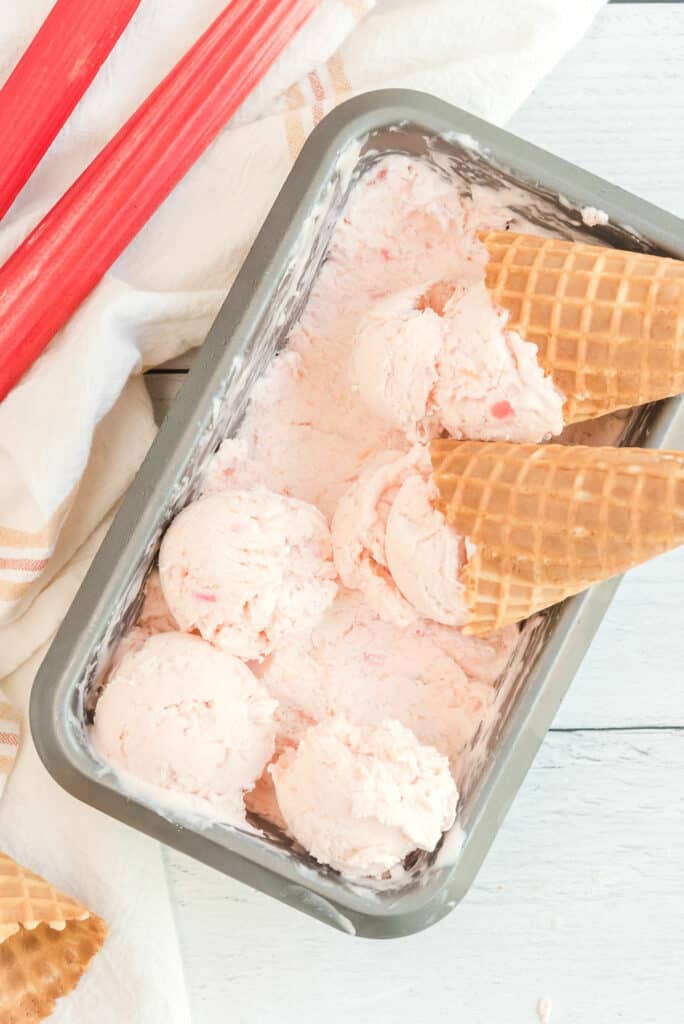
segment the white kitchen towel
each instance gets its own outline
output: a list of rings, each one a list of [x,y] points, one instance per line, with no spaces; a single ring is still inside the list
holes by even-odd
[[[320,7],[262,84],[12,393],[0,405],[0,624],[0,679],[7,675],[0,701],[7,743],[0,747],[0,787],[17,745],[11,698],[24,708],[38,650],[53,633],[100,539],[102,522],[125,490],[153,435],[151,408],[139,377],[126,384],[130,376],[200,343],[305,138],[327,111],[347,97],[379,87],[409,87],[425,90],[502,124],[560,57],[580,38],[604,0],[322,0]],[[104,963],[121,956],[118,978],[104,966],[91,974],[99,995],[99,1022],[175,1020],[158,991],[175,992],[178,974],[175,949],[149,942],[149,916],[135,914],[140,903],[162,910],[164,930],[170,928],[164,876],[156,848],[62,795],[53,799],[60,830],[45,843],[45,804],[58,792],[36,761],[24,724],[24,749],[4,797],[0,817],[0,839],[10,853],[109,917],[112,933]],[[224,5],[226,0],[144,0],[117,47],[0,227],[0,260],[10,253]],[[23,0],[4,9],[0,21],[0,79],[2,83],[52,5],[52,0]],[[134,864],[146,865],[145,897],[140,894]]]

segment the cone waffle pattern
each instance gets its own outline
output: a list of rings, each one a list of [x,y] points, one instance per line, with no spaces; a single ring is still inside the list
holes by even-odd
[[[477,548],[466,565],[465,578],[470,617],[466,632],[484,634],[524,618],[684,542],[684,453],[624,448],[598,448],[556,445],[526,445],[438,440],[431,443],[433,477],[441,495],[437,504],[457,532],[469,538]]]
[[[684,392],[684,261],[505,231],[490,231],[479,234],[489,253],[485,281],[494,301],[509,312],[507,326],[538,346],[540,363],[566,397],[564,415],[569,424]]]
[[[56,1000],[74,989],[91,959],[104,943],[106,924],[75,900],[63,894],[38,876],[21,867],[5,854],[0,853],[0,1024],[31,1024],[42,1020],[54,1011]]]

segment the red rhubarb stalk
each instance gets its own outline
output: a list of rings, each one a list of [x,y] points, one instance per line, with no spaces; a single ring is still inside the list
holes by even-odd
[[[80,176],[0,270],[0,400],[12,388],[213,139],[258,82],[314,8],[318,0],[235,0],[230,4]]]
[[[0,218],[4,215],[88,87],[140,4],[137,0],[57,0],[38,32],[0,91]]]

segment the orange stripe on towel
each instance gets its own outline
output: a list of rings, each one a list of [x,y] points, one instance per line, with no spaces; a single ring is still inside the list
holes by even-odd
[[[323,104],[326,98],[325,90],[317,73],[313,71],[308,74],[308,78],[315,101],[313,105],[313,120],[314,126],[318,124],[324,115],[324,108]]]
[[[0,546],[9,547],[32,548],[52,548],[63,521],[75,494],[75,487],[47,522],[41,527],[33,531],[29,531],[0,526]]]
[[[38,559],[6,558],[0,557],[0,570],[7,570],[39,573],[44,569],[48,562],[47,558]]]
[[[290,157],[293,162],[296,159],[306,139],[306,134],[302,118],[301,111],[295,110],[286,112],[285,119],[285,130]]]
[[[4,787],[6,779],[3,779],[2,776],[9,776],[15,764],[15,756],[8,756],[0,755],[0,793]]]
[[[35,583],[35,579],[18,582],[0,580],[0,601],[13,602],[23,597],[29,589]]]
[[[363,0],[345,0],[346,5],[352,12],[357,20],[361,20],[368,12],[369,8]]]
[[[342,59],[337,53],[327,61],[327,66],[329,75],[335,94],[337,98],[342,98],[348,95],[352,92],[351,84],[346,74]]]
[[[295,109],[300,108],[306,105],[306,100],[299,84],[295,83],[289,87],[285,93],[289,109]]]
[[[296,159],[306,139],[306,134],[301,111],[306,105],[305,97],[300,86],[296,83],[289,87],[285,94],[289,110],[285,117],[285,130],[289,153],[292,161]]]

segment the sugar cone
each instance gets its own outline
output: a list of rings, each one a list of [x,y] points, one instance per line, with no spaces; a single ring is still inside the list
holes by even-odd
[[[538,346],[540,363],[566,397],[564,416],[566,424],[590,419],[618,409],[627,408],[684,392],[684,261],[505,231],[486,231],[479,236],[490,254],[486,272],[486,285],[496,303],[509,311],[508,326]]]
[[[481,635],[522,619],[684,542],[684,453],[637,449],[436,440],[431,443],[433,478],[439,491],[438,505],[451,525],[476,546],[465,568],[466,597],[471,614],[465,632]]]
[[[32,1024],[43,1020],[53,1012],[57,999],[68,994],[75,988],[91,959],[101,948],[107,932],[106,924],[75,900],[65,895],[38,876],[23,868],[0,851],[0,1024]]]

